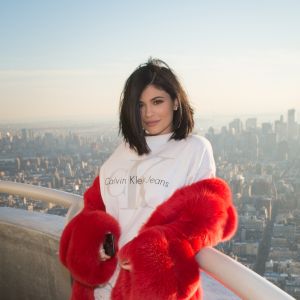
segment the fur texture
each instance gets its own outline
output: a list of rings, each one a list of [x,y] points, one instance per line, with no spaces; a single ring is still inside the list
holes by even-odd
[[[70,271],[74,280],[72,288],[71,300],[90,300],[94,299],[94,288],[103,283],[107,282],[114,272],[117,264],[117,258],[115,257],[106,261],[101,261],[99,254],[100,247],[103,242],[107,232],[113,232],[117,242],[120,236],[120,229],[116,220],[111,216],[103,211],[104,205],[100,195],[99,178],[97,177],[92,186],[88,189],[84,195],[84,209],[68,223],[63,232],[60,242],[60,260]]]
[[[143,227],[137,237],[125,245],[119,252],[119,261],[129,261],[132,267],[131,271],[121,270],[116,285],[112,291],[112,300],[136,300],[141,299],[146,300],[201,299],[201,291],[199,279],[199,268],[194,258],[195,254],[204,246],[213,246],[220,242],[231,238],[237,229],[237,215],[232,203],[230,189],[224,181],[219,179],[207,179],[179,189],[166,201],[157,208]]]
[[[189,299],[194,300],[202,298],[199,274],[199,267],[194,258],[195,254],[204,246],[213,246],[222,241],[230,239],[235,233],[237,226],[237,215],[231,199],[231,192],[226,183],[220,179],[206,179],[177,190],[171,197],[157,208],[139,232],[138,236],[128,243],[118,252],[119,261],[129,261],[132,267],[131,271],[121,270],[117,281],[112,293],[112,300],[162,300]],[[70,270],[75,281],[73,287],[72,300],[94,300],[94,287],[109,280],[114,271],[117,263],[116,258],[103,262],[99,261],[99,248],[106,232],[111,231],[119,240],[120,230],[116,220],[104,212],[104,206],[100,193],[99,178],[97,177],[92,187],[88,189],[84,196],[85,206],[82,212],[72,219],[63,232],[60,245],[60,258],[63,264]]]

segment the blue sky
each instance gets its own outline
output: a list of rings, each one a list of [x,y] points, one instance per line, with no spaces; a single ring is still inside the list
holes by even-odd
[[[233,115],[264,113],[286,113],[286,109],[293,108],[300,112],[300,1],[293,0],[279,1],[223,1],[184,1],[172,0],[144,2],[140,1],[0,1],[0,121],[46,120],[65,119],[93,119],[117,116],[118,102],[125,80],[133,69],[139,64],[146,61],[149,56],[162,58],[174,69],[181,79],[199,116],[224,114]]]

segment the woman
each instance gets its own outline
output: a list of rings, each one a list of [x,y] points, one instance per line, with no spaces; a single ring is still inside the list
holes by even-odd
[[[119,127],[124,140],[100,169],[100,174],[84,195],[85,207],[66,227],[61,238],[60,257],[63,264],[69,268],[74,279],[72,299],[159,299],[201,299],[201,291],[199,281],[199,268],[194,258],[195,254],[204,246],[212,246],[231,237],[236,229],[236,213],[231,200],[230,191],[225,182],[215,178],[215,166],[211,145],[205,138],[190,134],[194,126],[193,112],[183,88],[173,71],[162,61],[150,59],[147,63],[140,66],[127,79],[121,98]],[[115,238],[116,255],[107,252],[105,237],[108,232]]]

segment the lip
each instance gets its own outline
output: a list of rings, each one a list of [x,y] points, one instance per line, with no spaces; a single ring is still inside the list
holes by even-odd
[[[159,121],[158,119],[157,121],[153,121],[145,122],[146,125],[150,127],[155,126]]]

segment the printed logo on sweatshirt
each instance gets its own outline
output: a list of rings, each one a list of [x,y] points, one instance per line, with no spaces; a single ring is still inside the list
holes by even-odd
[[[148,184],[148,183],[152,184],[161,185],[165,187],[167,187],[169,186],[169,182],[163,179],[157,178],[152,177],[151,175],[147,177],[129,176],[129,178],[108,177],[105,179],[105,183],[106,185],[121,184],[123,185],[128,183],[129,184]]]
[[[158,193],[162,192],[161,188],[165,190],[170,187],[170,181],[160,176],[159,175],[162,166],[169,167],[167,161],[173,160],[173,158],[158,156],[152,157],[148,159],[140,160],[133,160],[128,168],[116,169],[111,172],[110,176],[106,177],[104,181],[108,192],[111,197],[120,197],[127,201],[123,204],[123,208],[135,209],[139,207],[145,207],[151,205],[147,200],[149,196],[149,190],[146,192],[148,186],[153,192]]]

